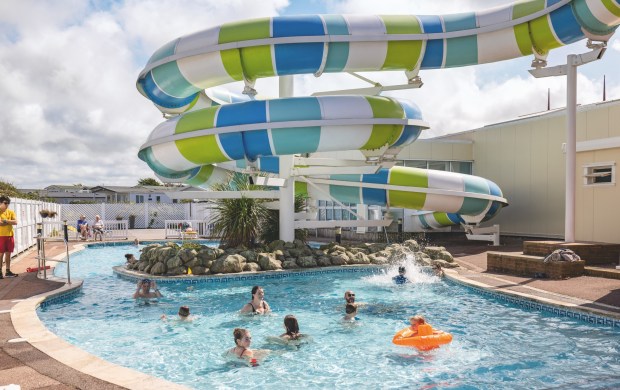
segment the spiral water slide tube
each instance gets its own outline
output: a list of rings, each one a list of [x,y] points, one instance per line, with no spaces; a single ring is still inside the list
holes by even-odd
[[[156,51],[138,78],[137,89],[165,114],[178,115],[156,127],[139,151],[139,156],[159,176],[206,188],[223,178],[223,167],[250,162],[264,172],[278,172],[277,156],[328,151],[360,150],[368,156],[395,154],[404,146],[416,140],[422,130],[428,127],[416,105],[403,100],[379,96],[335,96],[287,98],[244,101],[207,88],[242,80],[249,89],[257,78],[298,74],[394,70],[404,70],[409,77],[421,70],[476,65],[530,55],[541,61],[551,49],[585,39],[606,42],[620,23],[620,5],[617,0],[529,0],[479,12],[434,16],[303,15],[266,18],[225,24],[176,39]],[[453,173],[394,166],[374,174],[338,175],[313,179],[319,184],[302,186],[313,196],[324,198],[325,193],[342,202],[359,203],[433,211],[420,217],[420,224],[425,227],[439,227],[462,222],[468,215],[479,221],[492,217],[507,203],[497,185],[483,178]]]

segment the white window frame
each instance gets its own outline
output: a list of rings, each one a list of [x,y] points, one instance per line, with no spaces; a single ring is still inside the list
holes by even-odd
[[[616,162],[599,162],[597,163],[592,163],[583,165],[583,170],[584,186],[590,187],[591,186],[611,186],[615,185],[616,181]],[[599,183],[595,182],[595,178],[603,176],[608,176],[606,175],[611,175],[611,182]],[[595,172],[601,169],[611,169],[610,173],[604,172],[606,173]]]

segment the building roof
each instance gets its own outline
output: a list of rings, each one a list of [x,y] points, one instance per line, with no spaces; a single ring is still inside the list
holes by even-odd
[[[73,190],[78,191],[86,189],[88,189],[89,188],[81,185],[51,185],[44,188],[46,190],[53,190],[57,189],[62,190]]]
[[[566,109],[564,106],[546,111],[538,112],[522,115],[512,119],[485,125],[479,128],[466,130],[437,136],[436,137],[426,138],[423,140],[430,141],[438,141],[455,137],[460,138],[466,137],[478,131],[495,127],[518,121],[529,120],[545,116],[563,115]],[[584,111],[595,108],[595,107],[608,104],[612,105],[616,104],[620,104],[620,99],[613,100],[609,100],[583,105],[578,104],[577,111]]]
[[[202,190],[194,187],[185,187],[182,189],[178,187],[154,186],[147,186],[137,185],[135,186],[97,186],[89,188],[92,192],[111,191],[109,192],[124,193],[140,194],[149,193],[162,193],[164,194],[170,192],[184,191],[189,189],[196,190]]]

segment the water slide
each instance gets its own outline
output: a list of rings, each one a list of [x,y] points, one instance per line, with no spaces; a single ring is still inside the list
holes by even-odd
[[[226,169],[251,165],[264,172],[279,173],[278,156],[354,150],[360,150],[370,162],[388,160],[417,138],[428,127],[416,105],[406,100],[382,96],[330,96],[298,97],[261,100],[252,97],[254,83],[258,78],[304,74],[373,71],[403,71],[411,83],[416,82],[419,70],[475,65],[533,55],[536,64],[542,66],[549,50],[585,39],[606,43],[620,23],[620,3],[616,0],[528,0],[479,12],[444,15],[400,15],[384,16],[362,15],[313,15],[273,17],[229,23],[179,38],[165,45],[155,52],[138,78],[137,89],[163,113],[171,118],[155,128],[138,154],[158,176],[205,188],[225,177]],[[342,174],[317,177],[302,181],[301,188],[315,198],[324,199],[326,194],[341,202],[409,208],[428,212],[420,214],[418,223],[426,228],[447,226],[469,220],[480,222],[493,217],[507,202],[498,186],[485,178],[455,173],[402,167],[380,168],[376,172],[367,174]],[[246,96],[240,97],[211,88],[236,81],[244,81]]]

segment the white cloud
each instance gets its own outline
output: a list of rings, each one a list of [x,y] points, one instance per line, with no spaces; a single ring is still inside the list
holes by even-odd
[[[0,101],[4,110],[0,128],[6,143],[2,157],[0,178],[21,187],[42,187],[51,184],[83,183],[88,185],[107,184],[134,185],[140,177],[155,177],[148,167],[137,158],[137,151],[150,132],[162,119],[161,115],[135,88],[136,77],[153,51],[176,37],[231,20],[273,15],[289,3],[284,0],[249,2],[235,0],[226,2],[206,1],[129,1],[113,4],[107,9],[89,9],[89,1],[44,2],[15,0],[0,2]]]

